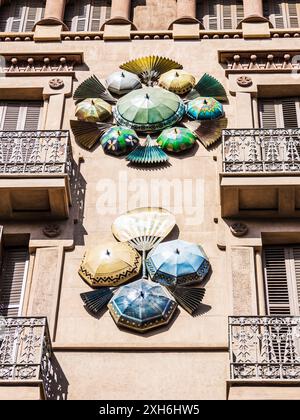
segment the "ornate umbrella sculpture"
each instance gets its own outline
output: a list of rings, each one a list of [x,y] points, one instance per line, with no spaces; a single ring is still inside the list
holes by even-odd
[[[134,90],[142,88],[142,84],[138,76],[132,73],[122,70],[124,71],[119,71],[112,74],[107,78],[106,82],[108,89],[110,92],[119,96],[122,96]]]
[[[81,264],[79,272],[80,276],[92,287],[114,287],[119,286],[137,276],[141,269],[141,257],[131,246],[126,243],[113,242],[93,247],[87,250]]]
[[[108,119],[112,116],[112,108],[110,104],[99,98],[89,98],[79,103],[76,107],[75,114],[78,120],[88,122],[102,122]]]
[[[173,128],[165,129],[159,137],[158,136],[157,142],[161,147],[161,148],[167,152],[178,153],[187,150],[191,148],[195,145],[197,137],[193,132],[186,128],[178,127]]]
[[[160,327],[169,323],[173,316],[177,307],[176,303],[164,288],[157,284],[145,279],[142,279],[130,284],[122,287],[118,290],[108,305],[109,310],[113,318],[118,326],[131,329],[141,333]]]
[[[187,105],[187,115],[194,120],[213,120],[221,118],[224,116],[224,110],[222,104],[213,98],[204,97],[200,97],[190,101]]]
[[[176,95],[161,88],[156,88],[148,87],[131,92],[120,99],[114,109],[114,115],[118,124],[126,126],[140,132],[156,132],[175,124],[180,120],[181,120],[185,112],[185,107],[183,101]]]
[[[120,127],[116,126],[118,127],[113,127],[108,130],[101,138],[101,143],[104,151],[108,154],[118,156],[122,155],[127,154],[133,150],[139,143],[139,139],[135,131],[131,129],[124,127]]]
[[[179,95],[183,95],[191,91],[191,89],[196,85],[196,80],[193,75],[182,70],[170,70],[169,72],[165,73],[160,77],[159,82],[159,86],[172,92]]]

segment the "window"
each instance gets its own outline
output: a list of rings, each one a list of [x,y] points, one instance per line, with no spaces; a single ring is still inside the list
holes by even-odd
[[[74,0],[68,4],[66,8],[65,19],[66,23],[70,30],[75,32],[90,31],[99,31],[104,23],[111,17],[111,1],[105,0]]]
[[[13,248],[4,248],[2,254],[2,264],[0,274],[0,316],[20,316],[22,311],[23,299],[25,290],[29,261],[29,257],[28,248],[24,247],[17,247]]]
[[[300,20],[300,5],[299,1],[293,0],[289,1],[275,0],[264,0],[264,16],[270,20],[274,27],[279,29],[288,28],[298,28]]]
[[[300,247],[294,246],[286,247],[282,246],[264,247],[265,276],[268,314],[285,316],[287,315],[300,316]]]
[[[13,101],[0,101],[0,130],[7,131],[14,131],[21,130],[30,131],[37,130],[40,125],[42,105],[42,102],[38,101],[29,101],[25,102]]]
[[[243,0],[238,1],[230,0],[204,0],[198,1],[197,8],[197,19],[202,20],[205,28],[211,30],[221,30],[236,29],[239,23],[243,20],[244,16],[244,11]]]
[[[8,4],[2,7],[1,6],[0,23],[0,32],[29,32],[33,30],[35,23],[42,19],[44,15],[45,5],[45,0],[15,0],[17,1],[12,1]]]
[[[259,101],[260,127],[265,129],[284,128],[296,128],[300,127],[300,98],[283,98],[281,99],[263,99]]]

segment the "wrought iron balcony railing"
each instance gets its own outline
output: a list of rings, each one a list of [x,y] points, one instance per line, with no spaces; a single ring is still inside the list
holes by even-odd
[[[230,354],[231,380],[252,380],[256,381],[267,380],[300,380],[300,317],[272,317],[229,317],[229,338]]]
[[[28,175],[32,174],[39,175],[64,174],[68,174],[70,169],[70,147],[69,132],[58,130],[56,131],[0,131],[0,175]]]
[[[231,129],[223,131],[223,171],[226,173],[265,173],[300,172],[300,129]]]
[[[46,389],[46,380],[48,372],[49,361],[52,353],[50,337],[46,318],[8,317],[0,318],[0,386],[2,382],[22,382],[27,381],[32,382],[42,380]]]

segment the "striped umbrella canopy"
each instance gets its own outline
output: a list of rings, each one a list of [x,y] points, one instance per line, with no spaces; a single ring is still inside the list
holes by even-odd
[[[210,266],[209,260],[201,246],[184,241],[177,240],[174,241],[162,243],[151,251],[146,261],[147,268],[152,280],[167,286],[193,284],[191,283],[201,282],[209,272]]]
[[[188,129],[180,127],[176,127],[174,128],[170,128],[163,131],[162,134],[158,137],[157,142],[161,147],[164,151],[178,153],[187,150],[191,148],[195,145],[197,137],[193,133],[193,132]]]
[[[159,85],[164,88],[174,93],[179,95],[183,95],[191,91],[191,89],[196,85],[196,80],[193,75],[189,73],[182,70],[172,70],[166,73],[165,73],[160,77],[159,81]]]
[[[107,78],[106,83],[109,91],[119,96],[125,95],[133,90],[142,88],[142,84],[138,76],[132,73],[122,70],[124,71],[119,71],[112,74]]]
[[[190,101],[187,105],[187,115],[194,120],[212,120],[220,118],[224,116],[224,109],[222,104],[213,98],[204,97],[200,97]]]
[[[169,323],[175,312],[177,305],[169,293],[161,286],[149,280],[142,279],[134,282],[128,285],[122,286],[116,293],[108,305],[109,310],[113,318],[118,326],[131,329],[141,333],[160,327]]]
[[[116,126],[108,130],[101,138],[101,142],[103,149],[107,154],[111,154],[117,156],[123,155],[128,153],[132,151],[139,143],[139,139],[135,131],[131,129],[124,127]]]
[[[80,276],[92,287],[101,287],[105,286],[109,287],[113,287],[121,285],[138,275],[141,269],[141,263],[142,263],[140,254],[127,243],[111,242],[113,243],[106,243],[96,246],[87,250],[82,261],[79,271]]]
[[[89,98],[79,103],[76,107],[75,114],[78,120],[88,122],[101,122],[106,120],[112,116],[112,108],[110,104],[99,98]]]
[[[119,100],[114,110],[114,115],[116,120],[119,125],[123,125],[131,128],[137,131],[146,132],[156,132],[176,124],[185,115],[185,107],[183,101],[175,94],[159,87],[146,87],[148,88],[139,89],[124,96]]]

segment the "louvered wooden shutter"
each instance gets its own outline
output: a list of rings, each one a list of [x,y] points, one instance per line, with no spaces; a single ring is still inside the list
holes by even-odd
[[[298,28],[299,26],[299,16],[298,12],[299,8],[299,1],[294,0],[292,1],[288,1],[286,4],[286,12],[288,16],[287,17],[287,23],[288,27],[293,28]]]
[[[90,27],[91,31],[99,31],[106,20],[110,18],[111,14],[111,2],[106,0],[94,0],[92,5],[91,16],[91,23]]]
[[[24,20],[23,29],[25,32],[29,32],[33,30],[35,23],[42,19],[44,14],[45,5],[44,1],[37,0],[33,1],[32,0],[27,2],[26,14],[25,15]]]
[[[300,247],[281,247],[265,247],[264,251],[265,269],[266,291],[269,315],[291,315],[298,316],[300,313]]]
[[[280,99],[271,99],[263,100],[263,99],[259,101],[259,108],[261,124],[261,128],[269,129],[280,128],[298,128],[300,125],[300,111],[299,98],[284,98]]]
[[[236,28],[240,22],[244,19],[244,5],[243,0],[240,0],[236,2],[236,19],[237,17]]]
[[[261,124],[261,128],[266,129],[273,129],[277,127],[277,120],[276,115],[275,102],[272,100],[260,100],[259,103],[260,120]]]
[[[88,24],[89,18],[90,6],[89,2],[85,0],[81,1],[83,0],[77,2],[77,16],[75,16],[75,29],[73,30],[80,32],[89,30],[88,29]]]
[[[294,98],[286,98],[281,101],[282,105],[282,109],[284,125],[284,128],[297,128],[299,127],[298,120],[297,103],[298,101]]]
[[[38,101],[26,102],[9,101],[5,102],[0,102],[0,116],[1,114],[0,128],[4,131],[9,131],[24,130],[33,131],[39,128],[42,105],[42,103]]]
[[[224,0],[223,2],[223,6],[221,3],[221,9],[222,7],[221,13],[222,11],[222,16],[221,20],[222,20],[221,24],[222,24],[220,29],[225,29],[225,30],[229,29],[233,29],[234,26],[233,21],[233,2],[229,0]]]
[[[12,3],[11,16],[10,20],[11,20],[10,26],[9,30],[12,32],[21,32],[22,30],[22,24],[24,20],[25,8],[25,2],[16,0],[16,1]]]
[[[21,315],[22,303],[26,281],[29,257],[28,250],[27,248],[9,248],[4,250],[0,282],[0,314],[3,316],[17,316]]]
[[[219,20],[218,5],[216,0],[214,0],[208,2],[208,29],[213,30],[218,30],[219,26]]]

